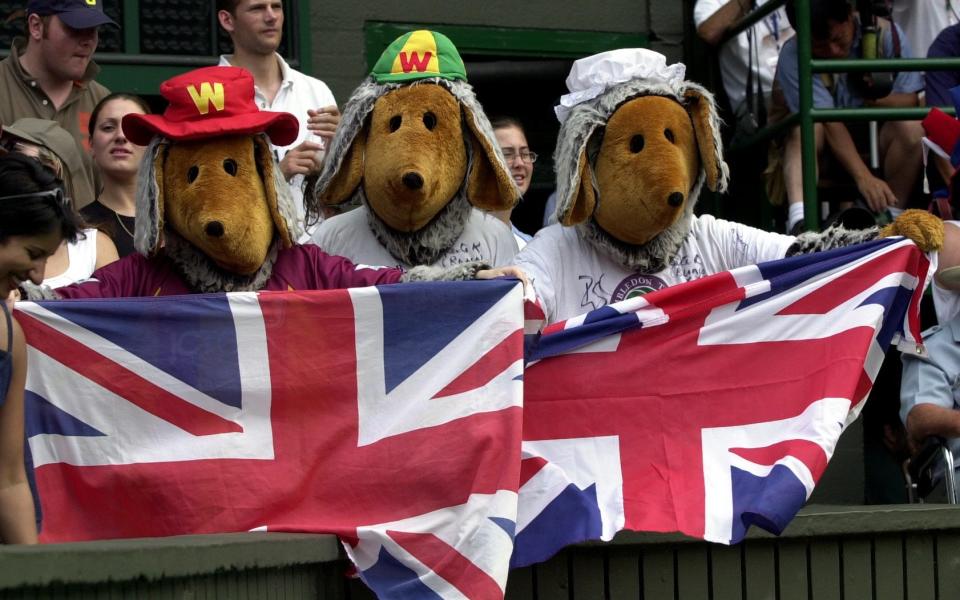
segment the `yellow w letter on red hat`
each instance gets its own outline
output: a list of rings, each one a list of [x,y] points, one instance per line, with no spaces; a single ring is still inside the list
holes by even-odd
[[[433,54],[429,51],[424,52],[422,56],[415,51],[409,53],[402,51],[399,54],[399,58],[403,72],[408,73],[415,69],[418,72],[426,72]]]
[[[187,90],[201,115],[206,115],[209,111],[211,102],[216,111],[222,111],[225,105],[224,88],[222,83],[218,82],[211,83],[207,82],[201,83],[199,93],[193,84],[187,86]]]

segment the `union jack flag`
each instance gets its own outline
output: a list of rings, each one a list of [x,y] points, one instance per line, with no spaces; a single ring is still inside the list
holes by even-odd
[[[30,366],[27,427],[44,514],[42,540],[57,541],[257,530],[337,533],[365,582],[382,597],[502,598],[515,526],[521,426],[523,338],[522,288],[516,281],[411,284],[318,292],[273,292],[114,300],[82,300],[18,304],[18,318],[26,333]]]
[[[889,344],[897,338],[908,352],[920,351],[918,309],[929,266],[927,258],[909,241],[897,238],[737,269],[627,300],[548,327],[535,347],[526,371],[521,481],[513,567],[545,560],[565,545],[589,539],[611,539],[618,530],[675,531],[726,544],[739,542],[752,524],[778,534],[807,500],[831,456],[841,432],[858,416]]]

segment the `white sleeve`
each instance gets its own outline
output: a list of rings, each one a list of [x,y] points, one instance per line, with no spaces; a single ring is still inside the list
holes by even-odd
[[[696,28],[698,27],[724,5],[727,3],[723,0],[697,0],[694,9],[693,17]]]
[[[554,284],[550,275],[549,265],[555,264],[557,260],[550,260],[550,256],[545,256],[542,250],[550,249],[550,244],[544,244],[543,236],[538,235],[516,255],[514,264],[522,269],[533,286],[536,297],[545,313],[548,323],[554,322],[557,311]]]
[[[518,245],[510,227],[507,226],[503,228],[506,232],[506,235],[498,228],[494,237],[494,255],[492,261],[494,267],[512,265],[518,252]]]
[[[700,226],[706,227],[708,239],[712,240],[712,251],[717,253],[718,262],[727,270],[783,258],[790,247],[795,241],[795,237],[761,230],[741,224],[717,219],[707,215],[700,217]]]
[[[338,241],[339,237],[337,230],[337,225],[332,219],[328,219],[321,222],[311,237],[311,241],[327,254],[338,256],[343,256],[343,249],[339,247]]]

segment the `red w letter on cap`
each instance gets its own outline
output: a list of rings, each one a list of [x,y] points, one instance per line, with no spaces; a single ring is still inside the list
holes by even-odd
[[[413,52],[409,55],[405,52],[400,52],[399,57],[402,69],[404,73],[408,73],[415,69],[418,72],[426,72],[430,60],[432,56],[432,52],[426,51],[421,58],[418,52]]]

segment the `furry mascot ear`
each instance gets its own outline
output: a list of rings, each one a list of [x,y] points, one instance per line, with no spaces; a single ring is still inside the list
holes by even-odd
[[[293,208],[288,185],[281,178],[277,167],[267,139],[264,135],[253,135],[254,151],[257,166],[260,173],[270,214],[275,227],[279,234],[282,247],[287,248],[291,247],[296,240],[291,226],[297,221],[290,212]],[[286,211],[284,204],[288,205]]]
[[[720,135],[720,122],[712,94],[701,87],[689,83],[684,93],[685,107],[690,116],[694,129],[699,150],[700,160],[706,176],[706,183],[709,190],[716,192],[722,192],[726,190],[729,177],[728,168],[722,156],[722,141]]]
[[[466,186],[467,198],[472,205],[482,210],[491,211],[507,210],[513,208],[519,200],[519,190],[511,176],[498,146],[491,141],[496,139],[488,122],[480,123],[471,107],[463,105],[462,110],[471,149]],[[488,134],[484,129],[490,130]]]
[[[572,226],[585,222],[593,215],[598,201],[595,188],[595,180],[590,158],[592,152],[591,148],[598,148],[604,132],[604,121],[597,110],[580,110],[574,112],[562,124],[555,155],[555,162],[557,173],[557,215],[559,223],[565,226]]]
[[[596,197],[593,185],[593,170],[590,165],[585,146],[578,159],[577,176],[578,180],[575,185],[576,192],[572,200],[566,204],[566,210],[560,215],[559,222],[565,226],[572,226],[583,222],[590,218],[596,208]]]
[[[356,134],[345,155],[338,170],[324,190],[318,193],[317,200],[321,205],[328,206],[338,205],[351,199],[362,180],[368,128],[365,123]]]
[[[146,256],[151,256],[159,250],[162,244],[162,232],[164,223],[163,186],[164,163],[166,159],[167,141],[158,135],[151,140],[144,154],[138,174],[137,187],[136,212],[137,216],[134,241],[137,251]]]

